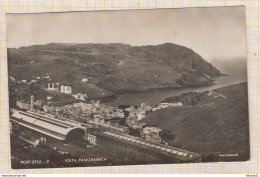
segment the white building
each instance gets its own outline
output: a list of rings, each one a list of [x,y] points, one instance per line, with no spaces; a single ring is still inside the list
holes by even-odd
[[[60,87],[60,92],[65,93],[65,87],[66,86],[62,85]]]
[[[86,78],[82,78],[82,82],[86,82],[87,84],[88,80],[87,78]]]
[[[48,79],[52,78],[48,75],[43,77],[46,79]]]
[[[137,113],[136,111],[136,116],[138,120],[138,121],[144,119],[145,117],[146,112],[144,111],[138,111]]]
[[[87,97],[88,99],[87,94],[77,93],[79,94],[73,94],[72,96],[76,99],[84,101],[86,101],[86,99]]]
[[[50,90],[59,91],[59,86],[56,82],[56,84],[52,83],[53,84],[49,83],[48,84],[47,90]]]
[[[46,79],[51,79],[50,75],[47,73],[46,74],[44,77]]]
[[[124,112],[116,112],[115,115],[116,117],[123,118],[125,117]]]
[[[65,92],[63,93],[70,94],[72,93],[72,90],[71,86],[64,86],[64,90]]]
[[[11,81],[15,81],[15,78],[11,76],[9,77]]]

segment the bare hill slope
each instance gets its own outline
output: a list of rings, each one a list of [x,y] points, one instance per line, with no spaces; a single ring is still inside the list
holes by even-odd
[[[247,85],[246,83],[241,83],[217,89],[212,92],[207,91],[202,93],[192,92],[169,98],[163,101],[172,102],[177,102],[181,101],[184,105],[180,107],[175,107],[164,109],[149,113],[147,118],[143,120],[146,124],[157,126],[163,129],[165,133],[165,137],[170,144],[177,147],[200,153],[203,155],[203,161],[219,161],[224,160],[228,161],[241,160],[247,160],[249,157],[249,125],[248,108]],[[237,152],[238,156],[230,157],[220,157],[219,154],[236,154]]]

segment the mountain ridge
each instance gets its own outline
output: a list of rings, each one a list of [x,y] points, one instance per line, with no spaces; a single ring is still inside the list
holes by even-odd
[[[160,88],[183,87],[209,85],[213,84],[213,78],[222,74],[220,71],[191,49],[186,47],[171,43],[166,43],[157,45],[133,46],[126,44],[119,43],[97,44],[88,43],[86,44],[56,43],[50,43],[45,45],[36,45],[25,47],[21,47],[17,49],[11,48],[8,49],[8,59],[9,75],[21,79],[32,79],[39,75],[49,73],[52,77],[52,82],[68,82],[72,84],[74,92],[84,92],[88,94],[87,85],[80,82],[81,78],[88,78],[91,85],[113,93],[136,92],[140,92]]]

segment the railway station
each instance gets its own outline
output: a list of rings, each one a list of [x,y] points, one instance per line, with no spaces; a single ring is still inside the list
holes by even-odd
[[[28,128],[35,131],[59,140],[63,141],[67,140],[84,139],[86,132],[88,128],[92,128],[91,126],[87,127],[75,126],[77,125],[70,124],[58,119],[51,118],[44,116],[31,112],[15,111],[11,116],[11,123],[14,124]]]

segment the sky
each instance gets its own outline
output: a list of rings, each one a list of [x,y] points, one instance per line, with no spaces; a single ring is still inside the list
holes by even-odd
[[[242,5],[235,7],[194,8],[172,9],[142,10],[111,11],[89,12],[45,13],[31,14],[7,14],[7,47],[9,48],[34,45],[38,45],[50,43],[123,43],[135,46],[148,45],[156,45],[166,43],[173,43],[190,48],[209,61],[228,59],[246,58],[246,26],[245,9]]]

